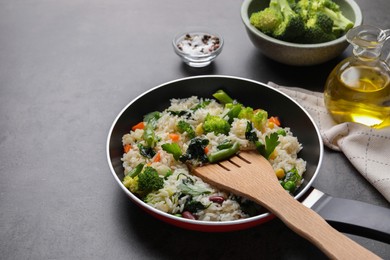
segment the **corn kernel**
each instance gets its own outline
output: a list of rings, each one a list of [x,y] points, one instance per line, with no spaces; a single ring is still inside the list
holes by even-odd
[[[203,134],[204,130],[203,132],[203,125],[201,122],[195,129],[196,136],[197,134],[198,136]]]
[[[285,172],[282,168],[278,168],[275,172],[276,175],[278,179],[283,179],[285,176]]]
[[[275,150],[270,154],[269,159],[275,159],[277,156],[277,151]]]
[[[273,129],[275,125],[273,122],[268,122],[268,127],[271,129]]]

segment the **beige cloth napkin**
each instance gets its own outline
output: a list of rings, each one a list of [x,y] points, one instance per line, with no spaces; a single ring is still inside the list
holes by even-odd
[[[390,127],[379,129],[374,129],[361,124],[348,122],[346,123],[336,124],[326,110],[323,99],[323,93],[309,91],[305,89],[279,86],[272,82],[267,83],[273,87],[278,89],[294,99],[306,109],[313,118],[319,128],[324,144],[328,147],[334,150],[343,152],[352,164],[390,203]]]

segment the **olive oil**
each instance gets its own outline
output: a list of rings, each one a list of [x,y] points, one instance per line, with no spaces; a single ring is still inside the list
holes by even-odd
[[[355,122],[367,125],[376,128],[390,127],[390,54],[386,59],[382,52],[382,48],[384,44],[390,37],[390,30],[383,30],[379,28],[367,25],[361,25],[349,30],[346,35],[347,41],[353,46],[353,56],[345,59],[338,64],[329,75],[325,85],[324,98],[325,104],[329,112],[336,122]]]
[[[325,86],[324,99],[329,112],[336,122],[356,122],[371,126],[380,128],[390,126],[390,80],[389,73],[381,68],[363,65],[352,65],[347,61],[334,69],[329,76]]]

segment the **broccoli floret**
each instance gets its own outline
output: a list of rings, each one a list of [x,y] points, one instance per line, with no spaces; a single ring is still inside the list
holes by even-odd
[[[138,193],[145,195],[153,191],[160,190],[163,186],[163,178],[161,178],[158,174],[157,170],[150,166],[146,166],[144,170],[138,175]]]
[[[141,198],[145,198],[147,195],[153,191],[156,191],[163,188],[164,183],[163,178],[160,177],[157,171],[152,167],[146,166],[143,171],[136,174],[135,173],[126,175],[122,182],[126,188],[127,188],[133,193],[141,197]],[[143,164],[139,164],[135,169],[139,170],[139,166],[143,167]]]
[[[349,29],[353,27],[354,23],[344,16],[341,11],[339,5],[338,5],[334,2],[331,0],[311,0],[312,2],[311,9],[312,9],[311,13],[316,13],[321,12],[325,14],[330,18],[333,20],[333,31],[336,32],[345,32]]]
[[[261,11],[254,13],[250,16],[250,23],[261,31],[266,34],[272,35],[273,33],[283,21],[283,17],[279,9],[274,7],[275,6],[270,6]]]
[[[319,11],[323,8],[325,7],[332,10],[336,12],[338,12],[340,11],[340,7],[332,0],[310,0],[312,3],[312,9]]]
[[[195,132],[192,126],[187,122],[183,120],[180,120],[177,124],[177,128],[180,134],[181,133],[187,132],[188,137],[191,139],[195,137]]]
[[[317,26],[321,28],[324,32],[325,33],[332,33],[334,22],[330,17],[325,14],[321,12],[318,12],[316,15],[309,18],[306,24],[309,27],[313,27]]]
[[[260,30],[265,33],[273,37],[281,40],[290,41],[294,41],[294,39],[302,35],[304,31],[304,24],[302,18],[294,11],[290,5],[296,2],[292,0],[271,0],[269,6],[263,10],[252,14],[250,20],[253,25]]]
[[[253,116],[253,108],[249,107],[246,107],[242,109],[238,115],[238,118],[241,119],[246,119],[251,120]]]
[[[130,175],[126,175],[123,180],[122,182],[126,188],[127,188],[133,193],[137,194],[138,192],[138,183],[139,179],[138,176],[132,177]]]
[[[277,1],[283,16],[283,21],[276,29],[273,33],[273,37],[283,40],[288,41],[296,41],[294,40],[304,34],[304,23],[302,17],[295,12],[291,7],[287,0],[270,0],[273,1]]]
[[[205,119],[204,123],[203,124],[203,129],[205,133],[208,133],[213,132],[217,135],[218,134],[228,134],[230,130],[230,126],[229,122],[218,116],[215,116],[208,114]]]
[[[310,0],[299,0],[295,6],[294,10],[297,14],[301,16],[305,23],[309,18],[309,11],[312,10],[312,1]]]
[[[263,127],[267,121],[268,117],[268,112],[264,110],[260,109],[256,109],[258,110],[255,110],[253,116],[251,120],[255,128],[261,131]]]
[[[333,20],[323,13],[322,14],[321,12],[316,15],[314,15],[308,19],[306,23],[306,27],[304,36],[303,43],[320,43],[329,41],[333,40],[337,38],[336,36],[333,32]]]
[[[258,109],[254,111],[253,108],[249,107],[246,107],[242,109],[238,116],[238,118],[243,119],[247,119],[251,122],[252,122],[255,128],[261,131],[263,127],[267,120],[268,116],[268,115],[267,111],[259,109]]]
[[[331,0],[300,0],[297,4],[295,10],[303,19],[305,23],[305,31],[304,36],[301,42],[304,43],[319,43],[333,40],[345,34],[354,24],[342,14],[339,6]]]
[[[325,7],[322,11],[327,15],[333,20],[333,32],[337,38],[338,37],[339,37],[345,33],[354,26],[354,23],[347,18],[339,11],[337,12],[328,8]]]

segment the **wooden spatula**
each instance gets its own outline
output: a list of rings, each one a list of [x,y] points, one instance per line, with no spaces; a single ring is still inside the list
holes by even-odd
[[[292,197],[280,184],[270,163],[263,157],[256,152],[242,152],[237,155],[229,159],[216,164],[209,164],[199,167],[193,168],[191,172],[210,184],[233,193],[250,199],[266,208],[274,214],[286,224],[289,228],[315,245],[331,259],[381,259],[373,253],[334,229],[314,211],[306,207]]]

